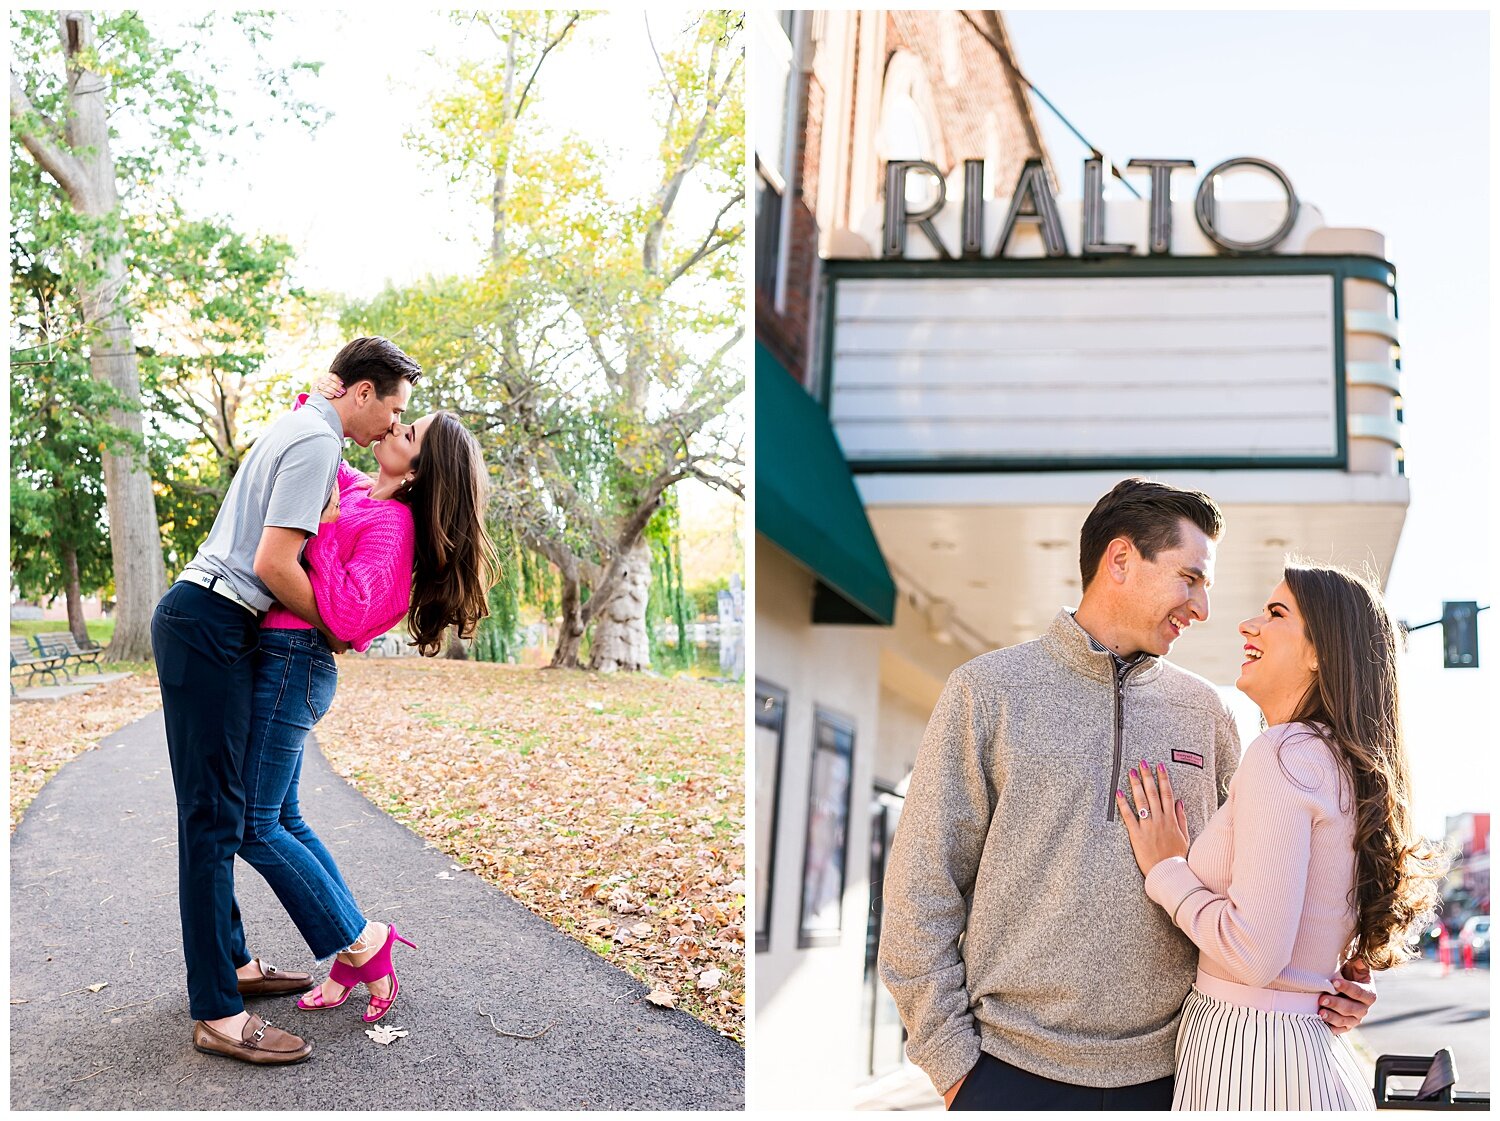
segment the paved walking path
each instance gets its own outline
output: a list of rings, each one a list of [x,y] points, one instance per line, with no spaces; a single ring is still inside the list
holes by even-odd
[[[176,890],[176,812],[159,710],[69,763],[43,788],[11,840],[11,1106],[15,1109],[740,1109],[743,1105],[743,1050],[685,1014],[648,1005],[645,987],[468,872],[454,871],[449,859],[371,805],[310,748],[303,768],[302,809],[335,856],[368,917],[396,923],[422,950],[395,949],[402,991],[383,1022],[411,1032],[385,1047],[367,1038],[355,998],[338,1010],[303,1014],[289,997],[252,1000],[248,1007],[315,1041],[312,1059],[292,1067],[262,1068],[195,1052],[191,1046]],[[236,862],[236,885],[251,951],[284,969],[317,969],[269,887],[249,865]],[[539,1039],[521,1040],[498,1035],[482,1008],[502,1030]]]
[[[88,692],[100,685],[130,677],[130,673],[109,673],[91,674],[87,676],[78,675],[70,679],[65,679],[66,683],[43,686],[30,686],[18,690],[11,695],[11,701],[48,701]],[[14,688],[14,677],[11,684]]]

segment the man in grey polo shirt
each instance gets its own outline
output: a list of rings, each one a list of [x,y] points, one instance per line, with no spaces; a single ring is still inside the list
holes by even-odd
[[[317,534],[325,507],[336,503],[335,480],[345,437],[364,447],[388,433],[401,416],[421,367],[387,339],[354,339],[337,354],[330,368],[349,389],[337,402],[313,394],[305,407],[279,418],[254,445],[233,481],[206,541],[158,605],[151,624],[178,812],[179,897],[194,1047],[260,1065],[298,1062],[312,1053],[310,1043],[244,1010],[243,997],[310,989],[311,975],[276,971],[249,954],[233,890],[233,860],[242,840],[245,806],[242,766],[249,741],[254,659],[262,614],[276,601],[321,630],[338,653],[346,649],[325,628],[299,554],[308,537]]]

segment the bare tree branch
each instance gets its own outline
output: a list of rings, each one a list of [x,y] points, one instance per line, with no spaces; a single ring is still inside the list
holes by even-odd
[[[716,214],[710,229],[699,246],[686,260],[670,273],[668,281],[669,285],[680,278],[700,261],[711,254],[736,242],[743,236],[744,230],[743,224],[720,237],[720,223],[731,209],[744,201],[745,195],[743,190],[728,199]]]
[[[24,126],[19,130],[19,139],[41,168],[48,173],[76,204],[87,191],[87,178],[84,166],[80,160],[64,147],[52,139]],[[16,74],[11,71],[10,114],[13,122],[20,126],[27,117],[43,120],[55,130],[55,125],[38,112],[23,88]]]
[[[622,375],[604,354],[601,335],[596,332],[590,330],[586,331],[589,344],[602,370],[613,385],[622,381]]]
[[[689,467],[685,473],[716,489],[727,490],[742,500],[746,497],[743,484],[712,475],[695,467]]]
[[[529,76],[517,102],[513,115],[513,119],[518,118],[526,102],[530,90],[548,54],[561,43],[580,18],[581,12],[575,10],[556,37],[551,40],[544,48]]]
[[[723,99],[727,95],[740,61],[738,55],[726,74],[724,83],[716,89],[710,97],[689,141],[683,150],[676,165],[666,177],[653,200],[653,209],[657,215],[648,228],[644,242],[642,260],[646,272],[654,274],[657,269],[662,233],[682,184],[688,174],[697,163],[703,138]],[[717,63],[720,44],[716,43],[711,54],[710,67],[710,82]]]
[[[681,104],[677,97],[676,92],[666,72],[660,53],[656,47],[650,27],[649,12],[644,12],[643,16],[647,38],[667,90],[677,110],[681,111]]]

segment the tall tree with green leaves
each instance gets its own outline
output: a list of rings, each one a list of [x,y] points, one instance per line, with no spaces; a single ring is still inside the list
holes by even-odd
[[[291,247],[273,238],[245,236],[218,221],[189,218],[173,208],[127,224],[138,275],[136,308],[143,320],[136,337],[156,509],[169,575],[178,572],[205,538],[255,428],[290,400],[290,374],[265,367],[268,335],[306,303],[288,277]],[[82,312],[57,269],[65,242],[54,238],[55,196],[34,164],[11,149],[11,211],[31,218],[10,229],[12,356],[12,569],[27,576],[17,584],[29,598],[66,594],[75,629],[82,637],[81,596],[113,586],[105,514],[101,446],[141,447],[107,422],[112,389],[92,380],[81,348]],[[76,503],[85,497],[98,508],[95,514],[71,516]],[[71,561],[56,550],[65,540],[76,553]]]
[[[220,101],[211,53],[201,50],[222,18],[211,14],[190,27],[190,40],[172,44],[151,30],[138,12],[99,16],[89,10],[20,11],[12,14],[11,127],[13,145],[23,149],[55,196],[49,218],[60,277],[79,308],[79,332],[65,344],[86,355],[91,377],[112,392],[106,421],[119,438],[105,441],[101,453],[116,600],[116,629],[109,656],[118,660],[150,657],[150,613],[165,588],[165,572],[141,414],[142,388],[133,320],[140,295],[129,222],[162,201],[163,193],[152,189],[162,175],[186,172],[206,159],[206,141],[230,127],[229,111]],[[293,93],[291,83],[301,64],[286,68],[265,67],[260,73],[292,115],[307,115],[309,106]],[[254,48],[269,35],[269,14],[239,13],[229,18]],[[25,223],[36,215],[13,214],[13,222]]]
[[[410,134],[408,140],[415,151],[450,170],[456,180],[465,181],[486,204],[490,219],[486,270],[493,279],[516,280],[511,253],[509,222],[517,155],[526,153],[525,129],[544,65],[590,15],[580,10],[490,11],[453,12],[452,19],[459,26],[482,29],[495,43],[495,53],[480,60],[459,63],[455,87],[435,100],[430,127]],[[504,360],[514,369],[523,363],[519,340],[524,307],[504,298],[486,303],[497,321],[495,334]],[[454,632],[449,638],[447,657],[463,658],[465,647]],[[526,167],[520,174],[537,174],[534,167]]]
[[[12,349],[10,387],[12,472],[10,534],[11,585],[26,599],[50,600],[60,592],[65,596],[70,631],[82,642],[88,639],[82,596],[105,587],[111,579],[99,445],[103,433],[99,418],[108,412],[111,390],[90,379],[86,363],[56,339],[73,317],[58,312],[66,297],[46,263],[24,255],[18,259],[13,241],[11,297],[12,329],[32,345]]]
[[[305,307],[305,294],[291,282],[292,247],[278,238],[244,235],[221,221],[174,213],[158,216],[149,231],[154,250],[140,281],[141,305],[152,312],[137,334],[151,441],[151,471],[156,482],[157,510],[169,573],[176,573],[189,561],[207,535],[230,484],[261,425],[289,406],[293,392],[290,372],[266,367],[268,338],[292,312]]]
[[[655,191],[605,235],[603,246],[617,247],[618,257],[578,243],[554,281],[567,295],[607,385],[606,405],[621,435],[615,447],[628,481],[621,489],[624,501],[594,598],[598,601],[590,667],[603,670],[648,668],[645,604],[651,569],[645,530],[668,488],[690,477],[744,495],[736,474],[742,457],[725,435],[725,409],[743,387],[743,372],[732,356],[744,333],[738,264],[745,226],[742,12],[704,12],[685,45],[661,55],[659,180]],[[678,213],[683,190],[691,180],[712,199],[717,212],[692,227]]]
[[[668,487],[691,477],[741,493],[739,451],[724,413],[744,385],[736,347],[743,334],[738,262],[744,235],[742,18],[733,12],[700,13],[667,50],[641,59],[662,75],[656,91],[660,132],[655,184],[645,197],[623,205],[611,196],[608,160],[577,139],[558,140],[525,110],[535,104],[538,65],[575,24],[571,14],[542,13],[530,29],[507,23],[504,62],[461,68],[457,85],[435,103],[430,126],[412,142],[441,161],[490,209],[489,251],[479,276],[436,281],[386,295],[353,311],[351,325],[398,335],[433,375],[428,384],[436,403],[460,412],[485,443],[495,480],[496,508],[526,546],[546,557],[560,573],[562,630],[552,665],[577,667],[585,634],[596,624],[590,664],[598,669],[642,669],[650,663],[645,614],[651,554],[644,534]],[[685,187],[697,196],[696,213],[681,204]]]
[[[151,323],[139,332],[150,410],[182,426],[196,444],[219,465],[224,492],[248,450],[246,423],[268,420],[288,405],[287,392],[273,392],[274,385],[287,377],[266,369],[268,336],[306,296],[289,278],[294,254],[289,244],[275,237],[247,235],[218,220],[174,214],[150,231],[157,248],[140,286],[143,303],[152,309]]]
[[[81,598],[109,581],[108,531],[105,523],[100,445],[106,438],[99,419],[107,413],[108,388],[91,381],[85,360],[68,343],[79,319],[75,296],[64,282],[45,230],[50,194],[35,166],[11,152],[10,203],[13,213],[34,212],[42,221],[10,229],[10,363],[11,451],[10,556],[12,586],[25,598],[49,601],[60,593],[66,596],[70,628],[79,639],[86,637]]]

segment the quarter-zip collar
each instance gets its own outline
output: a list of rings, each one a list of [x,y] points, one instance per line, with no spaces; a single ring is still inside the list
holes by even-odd
[[[1148,683],[1160,675],[1162,670],[1160,657],[1141,652],[1132,660],[1124,660],[1095,640],[1074,618],[1073,609],[1061,608],[1042,638],[1043,645],[1049,655],[1080,674],[1103,683],[1114,685],[1120,682],[1125,673],[1129,673],[1128,684],[1134,686]]]
[[[1108,654],[1112,660],[1114,676],[1117,686],[1123,688],[1127,675],[1137,668],[1143,666],[1145,660],[1151,656],[1142,651],[1128,660],[1106,647],[1085,630],[1085,634],[1093,650],[1102,653]]]
[[[1077,621],[1072,610],[1064,608],[1059,610],[1043,640],[1044,647],[1055,659],[1084,676],[1111,687],[1113,713],[1110,790],[1119,789],[1124,753],[1126,688],[1147,683],[1161,674],[1161,659],[1144,652],[1129,660],[1123,659],[1094,639]],[[1105,807],[1105,821],[1115,821],[1115,799],[1108,796]]]

